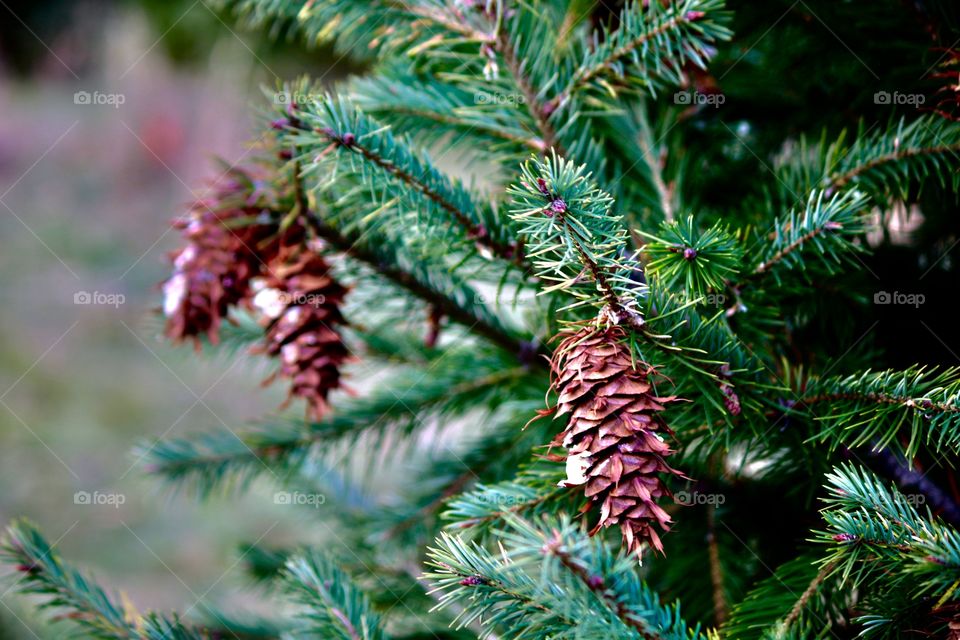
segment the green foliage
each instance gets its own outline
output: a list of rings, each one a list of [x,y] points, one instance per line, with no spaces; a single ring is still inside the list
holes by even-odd
[[[389,637],[384,633],[379,616],[372,610],[369,598],[353,584],[350,579],[333,560],[316,551],[309,551],[287,561],[283,582],[297,604],[302,606],[303,610],[298,617],[302,625],[294,634],[299,638],[308,638],[344,640],[385,640]]]
[[[647,277],[659,279],[662,288],[669,290],[682,290],[698,296],[725,289],[727,280],[735,280],[743,255],[743,249],[735,238],[725,229],[718,225],[703,231],[697,229],[692,215],[683,220],[664,223],[659,237],[640,232],[651,241],[645,245],[644,252],[651,257],[646,266]]]
[[[828,144],[826,133],[818,145],[812,147],[802,140],[795,153],[791,153],[777,170],[780,187],[789,191],[791,198],[785,196],[786,202],[818,189],[826,190],[857,189],[877,199],[907,199],[918,186],[927,180],[956,192],[958,186],[956,173],[948,169],[957,159],[960,148],[960,128],[955,123],[933,115],[928,115],[909,121],[903,118],[887,127],[868,127],[862,122],[853,143],[847,144],[847,135],[840,135]]]
[[[426,357],[395,368],[392,378],[379,383],[375,392],[341,403],[340,410],[323,421],[305,423],[302,419],[279,417],[269,420],[256,429],[236,434],[229,430],[144,445],[140,452],[150,470],[176,485],[191,485],[201,497],[219,489],[241,489],[266,472],[276,478],[292,478],[312,459],[338,442],[355,442],[364,437],[384,437],[409,433],[435,419],[448,422],[472,408],[479,400],[492,415],[503,402],[515,402],[524,395],[539,393],[533,389],[522,391],[531,382],[524,379],[525,370],[515,366],[506,370],[503,354],[491,352],[484,353],[472,345],[427,351]]]
[[[865,230],[861,218],[867,203],[866,197],[856,191],[846,191],[828,198],[824,192],[811,192],[805,207],[776,220],[772,234],[772,240],[764,243],[761,260],[755,265],[754,274],[770,273],[779,285],[785,272],[802,271],[805,277],[811,277],[806,270],[809,261],[821,266],[828,275],[837,272],[844,261],[851,260],[850,254],[862,249],[852,241]]]
[[[909,457],[914,457],[922,446],[931,446],[943,452],[960,450],[960,371],[954,368],[940,370],[912,367],[905,370],[865,371],[851,375],[809,380],[804,384],[802,405],[809,406],[821,428],[812,439],[836,446],[843,444],[850,447],[870,445],[875,449],[887,448],[900,449]]]
[[[606,32],[599,45],[586,50],[562,95],[567,96],[583,90],[598,90],[616,96],[618,89],[642,88],[652,93],[684,83],[682,68],[689,63],[705,69],[709,55],[709,47],[718,41],[728,39],[731,34],[725,25],[730,15],[723,11],[723,0],[684,0],[666,5],[636,1],[631,1],[620,14],[617,29]]]
[[[305,101],[297,103],[290,114],[291,124],[281,135],[282,144],[294,147],[301,158],[304,177],[313,179],[322,187],[342,179],[342,173],[355,178],[371,192],[382,191],[377,201],[381,206],[395,204],[400,215],[390,218],[380,212],[377,228],[389,235],[409,233],[412,225],[421,227],[429,221],[431,238],[451,243],[457,240],[467,246],[477,243],[500,256],[509,256],[511,239],[515,236],[488,205],[477,201],[462,185],[446,176],[433,165],[423,150],[413,148],[406,138],[394,136],[390,130],[361,112],[349,100],[310,92],[305,88]],[[292,90],[295,96],[301,90]]]
[[[828,529],[818,536],[819,541],[834,548],[825,561],[835,565],[835,570],[846,581],[859,572],[861,582],[883,571],[888,581],[892,572],[916,585],[916,596],[932,593],[938,596],[943,595],[960,577],[960,534],[953,528],[942,523],[927,513],[923,515],[914,503],[921,502],[915,494],[912,498],[886,486],[864,469],[848,465],[835,470],[828,478],[831,493],[823,516]]]
[[[576,166],[554,154],[546,162],[535,158],[523,165],[521,182],[508,191],[513,197],[512,217],[520,226],[519,231],[527,240],[527,251],[538,276],[544,280],[544,292],[565,291],[577,298],[576,304],[607,305],[614,314],[636,315],[637,283],[632,278],[635,261],[622,255],[626,249],[627,233],[621,218],[611,212],[613,199],[598,187],[584,165]]]
[[[451,531],[485,529],[501,523],[511,514],[519,514],[526,518],[546,510],[555,508],[551,503],[571,496],[572,491],[558,486],[565,477],[563,470],[556,465],[544,466],[534,466],[519,473],[515,479],[491,485],[478,484],[474,490],[462,494],[449,502],[448,509],[442,514],[447,523],[447,529]]]
[[[777,637],[790,638],[818,637],[829,632],[829,619],[842,619],[842,612],[822,593],[824,586],[818,576],[817,557],[809,553],[781,565],[770,577],[761,581],[734,607],[729,620],[720,628],[724,637],[746,640]],[[812,584],[814,590],[807,594]]]
[[[201,640],[209,636],[184,626],[176,617],[168,618],[156,613],[138,614],[119,602],[117,597],[108,593],[84,574],[63,562],[54,548],[30,523],[21,521],[10,526],[2,548],[2,557],[17,567],[20,573],[10,588],[22,594],[40,596],[40,607],[76,622],[88,637],[116,640],[122,639],[173,640]]]
[[[478,622],[489,632],[516,639],[548,636],[558,638],[644,638],[653,637],[676,640],[702,637],[698,629],[689,629],[681,616],[678,605],[666,606],[640,581],[635,557],[615,553],[599,539],[587,536],[582,528],[567,519],[537,518],[529,521],[510,514],[505,517],[505,527],[498,531],[499,550],[495,553],[444,532],[429,552],[431,570],[426,576],[441,594],[440,607],[464,606],[457,624],[465,626]]]

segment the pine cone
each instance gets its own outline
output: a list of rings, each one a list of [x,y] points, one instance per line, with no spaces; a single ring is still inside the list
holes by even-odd
[[[666,464],[664,458],[673,453],[660,434],[672,434],[660,414],[667,405],[678,400],[674,397],[656,397],[650,379],[658,373],[650,365],[633,362],[622,328],[613,327],[605,330],[583,329],[565,339],[560,345],[552,362],[555,388],[559,394],[557,415],[571,414],[567,427],[557,438],[557,442],[568,449],[566,486],[585,485],[585,495],[594,503],[600,503],[600,518],[591,535],[603,527],[620,525],[627,548],[638,553],[643,543],[648,542],[662,554],[663,548],[654,524],[667,532],[672,518],[656,503],[661,497],[671,495],[661,479],[662,474],[683,475]]]
[[[172,275],[162,286],[164,294],[164,313],[167,317],[166,334],[176,342],[193,337],[199,346],[198,336],[206,334],[213,344],[218,341],[219,327],[230,308],[249,297],[251,279],[259,274],[262,264],[271,259],[277,248],[271,238],[276,232],[276,226],[259,209],[252,207],[224,207],[226,203],[241,195],[241,183],[231,182],[217,193],[213,199],[197,202],[186,219],[176,221],[173,226],[180,230],[188,245],[170,255],[175,269]],[[240,224],[246,218],[249,224]]]
[[[330,275],[330,267],[319,254],[300,245],[283,250],[277,260],[273,263],[260,291],[255,296],[254,303],[266,317],[266,344],[261,351],[280,358],[280,368],[266,383],[280,376],[290,379],[292,383],[288,398],[300,397],[306,399],[308,418],[319,419],[328,411],[327,398],[331,390],[340,387],[340,368],[350,354],[336,328],[346,324],[339,307],[347,291]]]

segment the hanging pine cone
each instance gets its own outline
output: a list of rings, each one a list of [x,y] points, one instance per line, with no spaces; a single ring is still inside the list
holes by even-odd
[[[223,184],[212,199],[198,201],[185,219],[175,221],[174,228],[180,229],[188,245],[170,255],[175,269],[172,275],[162,286],[164,294],[164,313],[167,318],[166,334],[175,341],[193,338],[199,348],[199,336],[205,334],[215,344],[218,340],[219,327],[231,307],[246,299],[250,292],[250,281],[260,272],[262,264],[271,259],[276,250],[276,243],[270,240],[277,231],[269,216],[256,207],[236,206],[235,201],[245,199],[244,185],[236,179]]]
[[[642,363],[634,364],[622,329],[614,327],[605,330],[583,329],[567,337],[560,345],[552,362],[555,389],[559,394],[557,415],[571,414],[567,428],[557,437],[557,443],[568,448],[566,486],[585,485],[585,495],[592,501],[583,507],[586,512],[592,503],[600,504],[600,518],[591,535],[603,527],[619,525],[628,549],[638,553],[643,543],[648,542],[661,553],[663,548],[655,526],[667,532],[672,518],[658,505],[659,498],[670,495],[661,474],[683,475],[666,464],[664,458],[673,453],[660,434],[672,434],[661,415],[666,405],[678,400],[674,397],[656,397],[650,379],[657,374],[653,367]]]
[[[346,323],[339,308],[347,291],[330,275],[330,267],[320,254],[302,246],[284,248],[271,267],[253,303],[265,314],[266,343],[262,351],[280,359],[280,368],[266,383],[279,376],[291,379],[288,402],[295,397],[306,399],[308,418],[320,419],[328,411],[327,398],[331,390],[340,387],[340,368],[350,355],[337,329]]]

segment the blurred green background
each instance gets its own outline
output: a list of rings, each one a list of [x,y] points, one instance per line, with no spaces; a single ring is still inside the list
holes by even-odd
[[[169,225],[216,172],[213,155],[232,163],[243,162],[263,98],[258,89],[307,70],[331,79],[338,74],[331,54],[269,43],[230,25],[199,1],[109,2],[18,2],[0,1],[0,418],[0,524],[24,515],[37,522],[67,558],[95,571],[103,583],[121,588],[137,606],[201,613],[205,605],[262,609],[261,597],[241,588],[235,542],[283,543],[306,538],[298,514],[273,503],[271,489],[262,486],[243,496],[200,505],[188,495],[170,495],[140,467],[130,452],[134,444],[226,424],[234,428],[278,406],[283,390],[257,390],[268,366],[257,361],[196,358],[190,347],[174,348],[159,338],[159,322],[152,311],[161,303],[155,286],[167,273],[166,253],[178,243]],[[0,584],[0,638],[54,638],[64,632],[41,625],[28,602],[5,594],[15,576]],[[76,492],[105,496],[122,496],[123,504],[76,504]],[[76,104],[75,93],[86,92],[106,104]]]

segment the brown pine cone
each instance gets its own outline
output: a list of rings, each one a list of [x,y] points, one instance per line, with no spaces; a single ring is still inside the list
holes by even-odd
[[[306,399],[308,418],[319,419],[328,411],[327,398],[332,390],[340,387],[340,367],[350,356],[337,328],[346,324],[339,308],[347,291],[330,275],[330,267],[321,255],[307,248],[297,246],[284,249],[270,268],[262,287],[254,298],[254,303],[265,315],[266,343],[261,351],[280,358],[280,368],[266,383],[279,376],[291,379],[288,402],[297,396]]]
[[[594,503],[600,505],[600,518],[591,535],[603,527],[619,525],[628,550],[638,552],[646,541],[662,554],[663,548],[655,526],[667,532],[672,518],[657,504],[659,499],[670,494],[662,479],[662,474],[684,475],[668,466],[664,459],[673,453],[662,436],[672,434],[661,415],[666,405],[678,400],[674,397],[656,397],[650,379],[657,374],[653,367],[633,360],[622,329],[613,327],[605,330],[583,329],[565,338],[559,347],[552,362],[555,389],[559,394],[557,416],[571,414],[567,427],[557,438],[557,442],[568,449],[566,486],[585,485],[585,495],[591,500],[584,507],[584,512]]]
[[[197,202],[187,217],[174,223],[188,243],[185,247],[171,254],[174,270],[172,276],[162,284],[164,295],[164,313],[167,318],[166,334],[175,341],[193,338],[199,348],[199,336],[206,334],[212,343],[217,343],[220,324],[231,308],[249,296],[251,279],[260,273],[261,266],[272,258],[278,248],[273,239],[277,227],[258,207],[224,206],[241,196],[241,183],[232,181],[219,190],[212,199]]]

